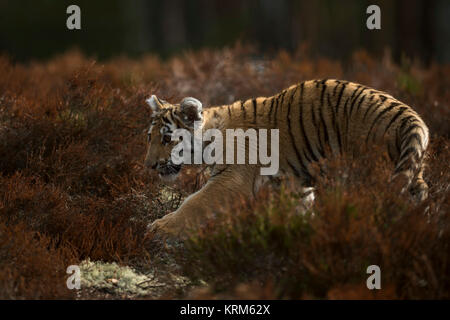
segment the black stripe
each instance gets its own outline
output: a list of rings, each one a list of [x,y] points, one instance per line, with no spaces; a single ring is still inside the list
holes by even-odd
[[[287,118],[289,135],[290,135],[292,145],[293,145],[298,161],[302,167],[303,170],[306,175],[309,175],[306,167],[302,160],[301,156],[297,147],[294,136],[292,132],[291,125],[291,119],[290,115],[291,107],[293,103],[293,100],[298,89],[298,86],[296,86],[290,98],[290,100],[288,106]],[[293,167],[289,162],[289,161],[287,162]]]
[[[279,101],[279,99],[280,95],[278,95],[275,100],[275,107],[274,114],[275,126],[276,128],[276,124],[277,120],[276,118]]]
[[[278,95],[276,99],[275,107],[273,115],[273,118],[275,126],[276,128],[277,122],[277,117],[278,107],[280,102],[279,100],[281,96],[282,95]]]
[[[336,94],[337,89],[339,85],[339,82],[334,86],[333,91],[333,96],[337,95]]]
[[[397,132],[395,140],[395,146],[398,153],[400,154],[400,149],[399,140],[398,129]]]
[[[398,163],[394,171],[394,174],[397,174],[403,171],[406,166],[409,166],[408,161],[406,161],[402,160],[406,158],[402,158],[397,161],[397,163]]]
[[[288,120],[288,124],[290,127],[290,112],[292,104],[293,104],[293,100],[295,96],[296,91],[298,90],[298,86],[296,86],[295,89],[294,89],[289,101],[288,108],[287,116]]]
[[[304,149],[303,151],[303,155],[305,159],[306,159],[309,164],[310,162],[311,164],[312,160],[308,155]]]
[[[391,102],[391,104],[389,105],[396,107],[394,106],[398,106],[402,103],[396,102]]]
[[[337,119],[337,115],[335,110],[332,105],[329,94],[328,96],[327,94],[328,102],[328,103],[332,111],[332,124],[337,136],[338,145],[339,149],[339,153],[342,153],[342,149],[341,138],[339,134],[340,133],[339,126]]]
[[[287,90],[284,90],[279,96],[277,99],[277,103],[275,111],[275,126],[276,128],[278,119],[277,115],[278,107],[280,105],[282,109],[283,102],[285,95],[287,92]],[[278,100],[281,96],[281,101],[282,102],[278,103]]]
[[[358,112],[362,103],[366,97],[366,95],[363,95],[360,100],[356,108],[356,109],[355,113],[358,114]],[[350,115],[352,115],[352,111],[350,111]]]
[[[337,100],[335,108],[337,117],[336,133],[338,136],[339,143],[340,147],[340,152],[342,155],[342,140],[340,126],[339,112],[339,108],[343,94],[344,91],[347,85],[346,83],[343,83],[342,87]]]
[[[243,118],[246,119],[246,112],[244,104],[246,102],[242,101],[241,102],[241,110],[243,113]]]
[[[325,85],[323,85],[321,93],[320,102],[320,108],[324,107],[323,106],[324,100],[324,96],[327,86]]]
[[[327,98],[328,106],[331,110],[332,111],[332,115],[331,119],[333,128],[337,127],[336,126],[336,113],[334,107],[333,108],[332,103],[330,99],[330,95],[328,94],[327,93]]]
[[[358,92],[358,90],[362,87],[359,85],[357,85],[356,89],[354,89],[352,94],[350,98],[350,101],[352,101],[355,96],[356,92]]]
[[[365,89],[366,88],[362,88],[362,89],[356,96],[352,101],[351,106],[350,104],[350,108],[349,117],[351,117],[353,109],[355,103],[358,99],[359,97]]]
[[[409,120],[414,119],[408,124],[411,124],[415,122],[416,118],[414,115],[410,115],[404,118],[403,118],[399,128],[399,132],[402,136],[403,135],[403,131]]]
[[[308,151],[312,158],[313,159],[316,161],[318,161],[317,157],[315,155],[312,150],[310,142],[306,134],[304,125],[303,116],[303,95],[304,83],[302,83],[301,86],[300,105],[300,114],[301,132],[306,145],[306,147]]]
[[[321,147],[322,151],[321,153],[322,157],[325,157],[325,148],[328,144],[329,146],[329,135],[327,126],[323,114],[323,108],[319,108],[319,114],[320,118],[324,133],[324,142],[323,146],[321,143]],[[319,143],[320,141],[320,135],[319,137]]]
[[[257,120],[257,104],[256,99],[252,99],[253,109],[253,117],[254,115],[253,123],[256,124]]]
[[[322,120],[323,120],[322,118],[320,106],[318,111],[319,113],[319,119],[320,123],[316,126],[315,127],[317,133],[318,139],[318,151],[321,156],[324,157],[324,153],[325,147],[324,149],[324,144],[322,144],[321,136],[320,131],[323,126],[321,128]],[[312,107],[311,106],[311,110],[315,110],[315,106],[314,103],[311,103]],[[325,136],[325,132],[323,135]],[[324,139],[325,141],[325,138]]]
[[[346,84],[344,83],[338,97],[337,102],[335,107],[336,111],[336,113],[338,113],[340,102],[344,91],[346,87]]]
[[[263,114],[266,109],[266,103],[268,99],[269,98],[264,98],[264,101],[262,102],[263,106],[262,108],[262,112]]]
[[[379,113],[373,122],[367,134],[366,139],[366,143],[368,142],[370,134],[373,128],[378,121],[383,115],[391,110],[397,106],[397,104],[395,103],[393,103]]]
[[[231,108],[232,107],[228,106],[228,113],[230,119],[232,117]]]
[[[291,118],[290,116],[291,106],[293,102],[293,99],[298,88],[298,86],[293,90],[293,94],[291,96],[290,101],[288,105],[287,119],[288,125],[288,130],[291,141],[291,143],[293,147],[298,160],[304,171],[307,173],[307,171],[306,167],[302,161],[299,151],[295,142],[295,140],[294,136],[292,132],[291,125]]]
[[[273,111],[274,98],[273,99],[272,97],[269,111],[268,118],[270,124],[272,109]]]
[[[388,130],[393,123],[409,108],[405,107],[400,107],[400,110],[392,117],[390,121],[386,127],[384,132],[384,136]]]
[[[320,106],[319,111],[321,120],[324,124],[324,140],[325,138],[324,144],[326,145],[322,146],[322,156],[325,157],[325,147],[329,141],[328,131],[325,123],[324,122],[322,111],[323,111],[324,103],[324,96],[326,92],[327,87],[325,83],[326,83],[327,79],[323,80],[321,84],[323,85],[321,93],[320,102]],[[320,136],[319,139],[320,141]]]
[[[412,153],[417,151],[416,147],[412,146],[408,147],[408,148],[403,150],[400,156],[399,162],[400,162],[406,158]]]
[[[414,133],[410,135],[409,135],[407,139],[403,143],[402,141],[402,145],[408,146],[412,141],[412,140],[416,139],[420,146],[421,150],[423,150],[422,142],[422,138],[419,134],[415,133]]]
[[[343,116],[345,120],[345,133],[344,137],[346,141],[345,145],[347,146],[348,136],[348,124],[349,122],[348,117],[346,112],[348,103],[350,100],[350,98],[347,98],[343,108]]]
[[[401,132],[402,139],[405,139],[405,137],[409,136],[410,132],[415,129],[420,129],[421,133],[425,135],[424,129],[421,126],[417,124],[418,120],[415,118],[416,119],[409,123],[410,125],[406,131],[405,132]]]
[[[376,106],[375,110],[384,103],[376,101],[374,102],[370,105],[369,106],[366,110],[366,111],[363,117],[363,121],[365,121],[368,114],[372,107],[377,105],[377,108]]]
[[[317,122],[315,114],[315,110],[314,105],[312,102],[310,105],[311,106],[311,110],[312,122],[315,128],[316,126],[317,128]]]
[[[414,153],[414,156],[417,156],[417,149],[414,147],[412,146],[402,151],[398,161],[396,162],[398,163],[397,166],[394,171],[394,174],[396,174],[404,170],[405,166],[409,165],[407,159],[410,158],[410,154]]]
[[[347,99],[344,105],[343,110],[343,116],[347,119],[348,119],[348,115],[347,110],[348,103],[351,99],[352,98],[347,98]]]
[[[300,173],[296,167],[288,160],[287,161],[288,165],[291,167],[294,172],[294,175],[298,177],[302,176],[300,174]]]

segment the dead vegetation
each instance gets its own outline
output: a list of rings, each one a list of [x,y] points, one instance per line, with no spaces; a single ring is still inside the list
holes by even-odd
[[[132,267],[143,273],[157,271],[166,286],[154,297],[306,298],[449,298],[450,290],[449,169],[450,65],[432,65],[426,68],[417,63],[406,60],[399,66],[392,62],[388,54],[380,61],[363,52],[356,52],[351,60],[344,63],[310,57],[304,49],[292,55],[282,51],[275,57],[262,57],[250,48],[237,45],[230,49],[186,53],[166,61],[150,56],[134,60],[118,58],[102,64],[73,51],[43,63],[15,64],[7,56],[0,57],[0,202],[0,298],[78,298],[77,293],[66,288],[66,267],[88,259]],[[172,188],[163,187],[156,177],[144,170],[145,135],[149,114],[143,101],[151,92],[169,100],[176,100],[186,96],[197,96],[205,105],[230,103],[236,99],[273,94],[294,83],[309,79],[326,77],[356,81],[388,92],[412,106],[422,115],[432,134],[428,168],[425,177],[431,188],[430,198],[419,206],[398,192],[397,186],[386,184],[391,169],[381,156],[369,154],[362,160],[338,159],[327,164],[327,174],[319,179],[317,202],[310,214],[298,215],[298,197],[290,187],[277,191],[263,190],[257,203],[228,216],[225,223],[212,222],[182,248],[165,249],[145,236],[147,224],[176,208],[182,197],[199,187],[196,170],[186,170],[182,179]],[[366,266],[377,263],[382,269],[383,289],[373,294],[365,288]],[[187,276],[199,287],[187,293],[173,278],[174,274]],[[82,298],[105,297],[101,292],[87,292]]]

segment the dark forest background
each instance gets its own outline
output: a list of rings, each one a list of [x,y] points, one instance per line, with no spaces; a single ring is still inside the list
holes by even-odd
[[[165,57],[183,50],[205,47],[222,47],[240,41],[256,45],[262,52],[269,53],[281,49],[292,51],[302,46],[313,55],[345,60],[355,50],[363,48],[375,56],[381,56],[388,47],[397,62],[405,55],[411,58],[417,58],[426,63],[431,61],[450,62],[450,0],[382,0],[372,1],[350,0],[343,1],[331,0],[287,0],[283,1],[263,0],[232,0],[222,1],[200,0],[128,0],[67,1],[45,0],[0,0],[0,50],[20,61],[32,59],[46,59],[77,46],[86,54],[101,59],[119,55],[136,56],[151,52]],[[72,32],[66,28],[66,7],[71,4],[78,4],[81,9],[82,30]],[[366,7],[371,4],[378,4],[381,9],[382,29],[370,31],[366,27]]]
[[[339,299],[450,299],[450,89],[450,0],[408,1],[320,0],[222,0],[89,1],[65,0],[0,0],[0,299]],[[430,141],[424,178],[430,188],[428,200],[420,203],[411,200],[398,179],[392,179],[392,164],[387,153],[378,148],[355,147],[361,157],[346,155],[311,166],[317,195],[312,211],[306,212],[298,185],[290,187],[289,179],[276,179],[256,194],[253,201],[237,201],[233,210],[214,210],[218,219],[210,219],[183,244],[167,243],[148,231],[148,225],[178,208],[184,199],[204,185],[209,173],[201,167],[186,167],[173,186],[163,185],[155,172],[147,170],[143,164],[148,144],[147,132],[152,118],[144,101],[152,94],[174,103],[187,96],[198,97],[206,107],[262,96],[268,97],[301,81],[326,78],[352,81],[384,91],[414,108],[430,129]],[[73,3],[81,6],[81,31],[71,31],[66,28],[66,8]],[[366,29],[366,7],[372,3],[381,6],[381,30]],[[382,290],[367,290],[367,266],[375,264],[382,269]],[[67,266],[80,265],[82,277],[81,291],[67,289]]]

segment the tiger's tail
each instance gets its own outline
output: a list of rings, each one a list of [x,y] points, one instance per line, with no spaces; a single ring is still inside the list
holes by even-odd
[[[429,141],[429,132],[427,127],[424,122],[417,117],[413,116],[409,116],[404,119],[397,132],[397,144],[399,152],[399,155],[394,172],[393,179],[399,176],[405,177],[407,181],[404,190],[408,189],[411,194],[416,200],[421,201],[425,200],[428,196],[428,186],[423,178],[423,174],[425,166],[424,160],[426,151]]]

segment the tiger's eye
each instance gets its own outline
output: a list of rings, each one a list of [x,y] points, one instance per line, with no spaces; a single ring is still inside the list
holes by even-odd
[[[164,135],[163,138],[163,142],[166,143],[166,144],[171,142],[171,136],[169,135]]]

